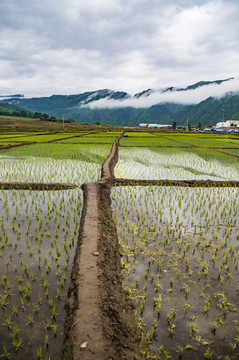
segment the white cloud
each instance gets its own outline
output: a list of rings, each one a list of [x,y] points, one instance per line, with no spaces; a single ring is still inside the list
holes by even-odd
[[[146,108],[156,104],[170,102],[174,103],[178,103],[187,105],[192,104],[196,104],[206,99],[211,96],[214,97],[221,97],[230,91],[239,92],[239,79],[232,79],[219,85],[215,84],[206,85],[192,90],[182,91],[171,91],[163,92],[159,90],[154,90],[150,95],[146,96],[142,96],[138,98],[134,97],[128,98],[124,100],[115,100],[106,98],[87,104],[82,107],[87,107],[92,109],[109,108],[129,107]]]

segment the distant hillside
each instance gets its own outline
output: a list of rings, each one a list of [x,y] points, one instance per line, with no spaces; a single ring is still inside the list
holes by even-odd
[[[30,116],[30,118],[33,114],[22,107],[15,105],[3,102],[0,101],[0,115],[9,115],[26,117]]]
[[[214,125],[218,122],[222,121],[222,110],[224,107],[224,120],[239,120],[239,95],[231,93],[220,99],[210,97],[207,99],[196,105],[186,107],[181,111],[175,114],[172,119],[176,121],[178,125],[184,125],[189,121],[192,125],[196,125],[200,120],[203,125]]]
[[[171,124],[172,122],[173,117],[180,111],[185,108],[185,105],[170,103],[164,103],[162,104],[154,105],[147,109],[143,110],[137,119],[138,123],[154,123],[167,124]]]
[[[132,96],[122,91],[114,91],[106,89],[74,95],[53,95],[49,97],[33,98],[21,98],[14,97],[10,99],[5,99],[0,102],[2,106],[6,103],[6,107],[14,105],[25,109],[30,113],[47,115],[60,119],[74,119],[79,122],[93,124],[97,123],[124,126],[136,126],[140,123],[152,123],[171,124],[175,119],[178,125],[185,125],[189,120],[192,125],[196,124],[200,121],[206,125],[210,124],[214,125],[222,119],[222,106],[225,106],[225,119],[239,119],[238,100],[238,94],[231,93],[220,99],[210,97],[196,105],[189,106],[166,102],[147,107],[135,107],[127,105],[137,103],[135,106],[148,103],[148,98],[152,96],[157,99],[158,94],[173,93],[188,93],[189,97],[192,91],[201,88],[207,88],[211,85],[220,87],[222,83],[232,81],[233,77],[224,80],[206,81],[202,81],[184,88],[169,87],[164,89],[149,89],[136,94]]]

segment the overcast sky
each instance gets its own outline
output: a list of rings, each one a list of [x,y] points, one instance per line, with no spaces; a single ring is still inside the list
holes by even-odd
[[[27,96],[48,96],[54,94],[75,94],[105,88],[124,91],[133,94],[149,88],[162,88],[170,86],[182,87],[204,80],[224,79],[232,76],[238,79],[239,57],[239,0],[84,0],[0,0],[0,94],[21,93]]]

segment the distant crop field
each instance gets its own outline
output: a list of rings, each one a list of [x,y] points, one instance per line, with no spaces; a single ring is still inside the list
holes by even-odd
[[[122,139],[120,141],[120,145],[123,146],[127,146],[138,147],[136,146],[143,147],[141,146],[150,147],[155,147],[159,146],[164,147],[164,146],[171,147],[185,147],[188,145],[177,143],[173,141],[164,137],[158,136],[153,135],[155,134],[143,133],[126,133]]]
[[[175,141],[180,141],[194,145],[206,147],[221,148],[230,148],[230,147],[234,148],[239,148],[239,141],[238,143],[232,138],[228,136],[221,136],[223,137],[213,135],[204,137],[205,136],[201,135],[197,136],[197,134],[195,135],[177,135],[171,136],[171,135],[168,137]]]

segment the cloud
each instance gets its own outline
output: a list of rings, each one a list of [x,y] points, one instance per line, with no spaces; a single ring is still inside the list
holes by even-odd
[[[71,0],[45,0],[28,2],[29,0],[0,1],[0,92],[7,88],[12,92],[20,92],[30,96],[74,93],[107,88],[135,93],[145,89],[176,85],[183,86],[202,80],[209,80],[238,76],[239,53],[238,48],[239,22],[238,23],[239,5],[238,0],[171,0],[167,1],[129,0],[89,0],[85,1]]]
[[[149,92],[149,95],[142,96],[138,98],[136,97],[132,97],[121,100],[115,100],[107,98],[101,99],[82,106],[80,107],[87,107],[92,109],[111,108],[130,107],[143,108],[147,108],[157,104],[170,102],[173,103],[183,104],[185,105],[196,104],[210,97],[222,97],[227,93],[231,91],[235,92],[239,92],[239,79],[232,79],[219,85],[217,84],[204,85],[204,86],[195,89],[184,91],[175,91],[177,90],[163,92],[162,90],[158,90],[154,89],[153,91]]]

